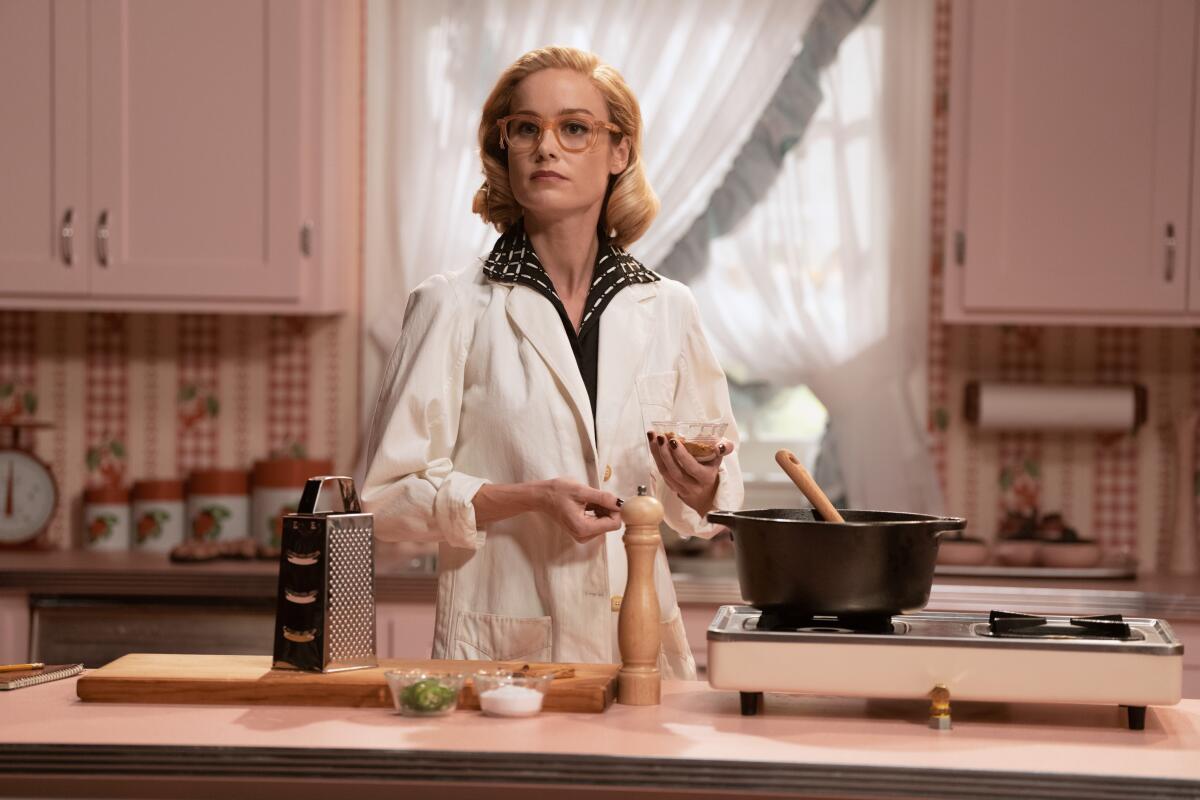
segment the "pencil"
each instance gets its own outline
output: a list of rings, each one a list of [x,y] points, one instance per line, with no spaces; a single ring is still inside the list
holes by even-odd
[[[43,669],[45,665],[41,662],[33,662],[35,663],[0,665],[0,672],[35,670]]]

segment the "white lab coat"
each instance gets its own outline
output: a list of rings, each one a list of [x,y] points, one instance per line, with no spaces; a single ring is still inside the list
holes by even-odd
[[[683,535],[713,536],[718,530],[680,501],[655,472],[645,433],[650,422],[665,419],[733,421],[726,380],[703,335],[695,302],[686,286],[671,280],[624,286],[600,318],[596,437],[588,395],[558,313],[547,299],[526,286],[491,282],[476,269],[428,278],[412,293],[377,403],[368,452],[368,469],[361,495],[365,509],[375,515],[375,534],[383,540],[436,541],[440,546],[433,657],[595,663],[620,661],[614,642],[613,593],[624,589],[625,562],[618,531],[580,545],[542,513],[527,513],[477,528],[472,498],[483,484],[567,478],[629,498],[644,484],[664,503],[666,524]],[[664,552],[660,551],[655,567],[661,610],[663,648],[660,664],[665,677],[695,678],[695,666],[685,636]],[[723,460],[715,507],[740,509],[744,490],[735,453]],[[725,437],[737,441],[733,423]]]

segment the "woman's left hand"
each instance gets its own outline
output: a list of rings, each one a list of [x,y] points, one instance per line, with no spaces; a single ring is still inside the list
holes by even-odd
[[[711,511],[719,480],[719,468],[724,457],[733,451],[734,443],[722,438],[717,447],[717,452],[712,460],[701,463],[671,435],[661,435],[648,430],[649,446],[659,471],[670,488],[690,507],[702,517]]]

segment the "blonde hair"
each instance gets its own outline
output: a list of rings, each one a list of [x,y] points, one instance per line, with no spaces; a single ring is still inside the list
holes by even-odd
[[[629,160],[624,172],[610,178],[601,220],[602,229],[612,236],[616,246],[625,247],[637,240],[648,228],[659,210],[659,202],[645,175],[641,159],[642,117],[637,99],[619,72],[591,53],[571,47],[552,46],[531,51],[523,55],[503,72],[484,104],[478,134],[478,140],[485,182],[473,197],[472,210],[502,233],[519,220],[524,212],[511,191],[506,154],[501,148],[497,120],[509,113],[512,97],[518,83],[530,74],[549,68],[569,69],[588,77],[604,98],[611,120],[630,141]]]

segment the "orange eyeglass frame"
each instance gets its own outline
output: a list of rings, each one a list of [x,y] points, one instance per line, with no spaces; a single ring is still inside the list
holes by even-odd
[[[512,145],[508,137],[506,127],[508,122],[519,119],[531,121],[539,126],[539,132],[537,140],[531,149],[536,149],[540,144],[547,129],[552,129],[559,144],[565,151],[575,153],[586,152],[594,147],[599,138],[599,131],[605,129],[615,134],[623,134],[622,130],[615,124],[595,119],[588,120],[578,114],[566,114],[547,119],[532,114],[513,114],[498,119],[496,124],[500,132],[500,144],[502,149],[506,148],[511,149]],[[558,125],[561,121],[570,119],[588,121],[593,127],[591,136],[587,144],[581,148],[570,147],[563,142],[560,135]]]

